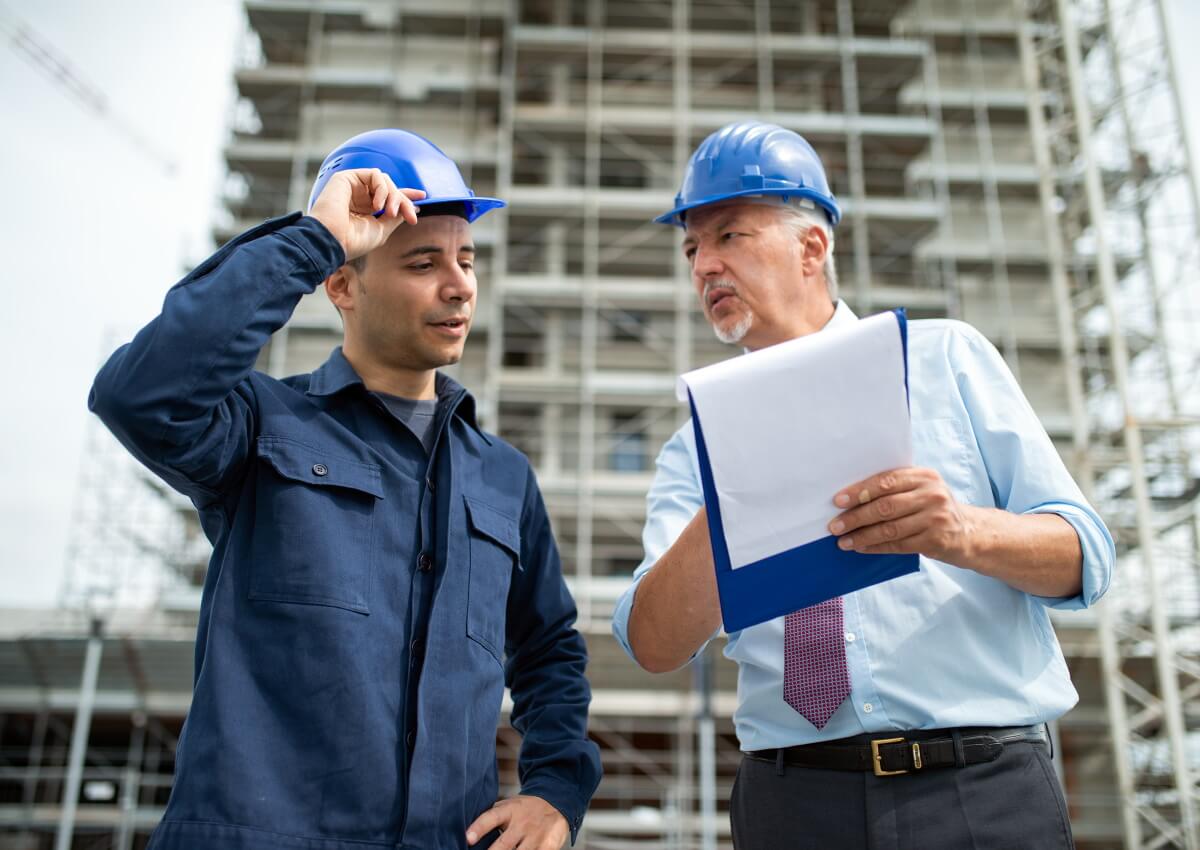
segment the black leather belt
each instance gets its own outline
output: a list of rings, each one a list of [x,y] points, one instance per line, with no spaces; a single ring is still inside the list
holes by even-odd
[[[801,767],[853,771],[873,771],[876,776],[894,776],[938,768],[957,767],[993,761],[998,758],[1006,744],[1021,742],[1050,743],[1044,725],[1014,727],[973,727],[958,729],[924,730],[874,737],[868,735],[793,747],[746,752],[746,758]]]

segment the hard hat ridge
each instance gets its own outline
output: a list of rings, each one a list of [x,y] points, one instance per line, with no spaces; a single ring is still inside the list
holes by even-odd
[[[366,168],[377,168],[390,176],[397,187],[419,189],[426,193],[425,198],[414,202],[417,207],[458,202],[463,204],[468,222],[472,221],[490,210],[506,206],[505,202],[499,199],[478,197],[466,185],[456,164],[431,141],[409,131],[388,128],[369,131],[355,136],[335,148],[323,161],[311,191],[308,206],[309,210],[329,180],[338,171]]]
[[[781,201],[807,200],[824,210],[833,226],[842,218],[840,208],[830,189],[825,171],[817,153],[801,135],[778,125],[759,121],[746,121],[729,124],[710,134],[697,148],[689,160],[673,209],[653,220],[683,228],[686,210],[732,198],[768,195],[779,197]]]

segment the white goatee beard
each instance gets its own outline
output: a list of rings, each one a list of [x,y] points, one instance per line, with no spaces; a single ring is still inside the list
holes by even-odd
[[[726,330],[724,330],[714,324],[713,329],[716,336],[721,342],[728,344],[736,344],[740,343],[748,332],[752,324],[753,316],[747,313],[740,318],[736,324]]]

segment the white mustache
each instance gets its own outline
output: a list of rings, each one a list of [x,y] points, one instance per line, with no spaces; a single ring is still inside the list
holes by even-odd
[[[735,296],[739,295],[737,287],[734,282],[729,280],[718,279],[706,281],[704,287],[702,295],[703,302],[705,306],[709,306],[709,300],[712,290],[717,289],[728,290]]]

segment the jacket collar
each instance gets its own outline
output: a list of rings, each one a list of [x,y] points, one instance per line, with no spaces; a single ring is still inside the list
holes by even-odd
[[[311,374],[306,395],[321,397],[332,396],[352,386],[358,386],[366,389],[361,378],[343,354],[342,348],[338,346],[333,351],[325,363]],[[458,382],[438,371],[435,375],[435,393],[440,406],[451,403],[455,405],[454,412],[477,432],[490,446],[491,440],[478,424],[476,402],[473,396]]]

